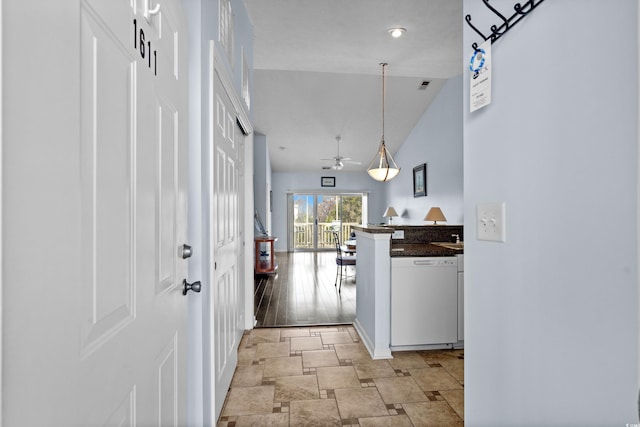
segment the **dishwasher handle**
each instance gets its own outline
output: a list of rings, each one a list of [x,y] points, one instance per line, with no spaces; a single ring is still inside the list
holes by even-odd
[[[431,258],[426,258],[424,259],[419,259],[413,260],[413,264],[417,266],[426,266],[447,267],[457,267],[457,260],[449,258],[441,258],[437,259]]]
[[[435,262],[432,260],[415,260],[413,261],[414,265],[435,265]]]

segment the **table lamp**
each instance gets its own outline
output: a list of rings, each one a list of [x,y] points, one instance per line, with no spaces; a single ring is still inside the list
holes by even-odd
[[[437,221],[439,221],[446,222],[447,220],[442,211],[439,207],[432,207],[427,214],[424,219],[424,221],[434,221],[432,225],[437,225]]]

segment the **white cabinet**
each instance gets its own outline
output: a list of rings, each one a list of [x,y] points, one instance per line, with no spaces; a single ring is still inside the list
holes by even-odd
[[[391,305],[391,346],[401,346],[456,343],[458,338],[458,270],[456,257],[393,257],[392,262]]]

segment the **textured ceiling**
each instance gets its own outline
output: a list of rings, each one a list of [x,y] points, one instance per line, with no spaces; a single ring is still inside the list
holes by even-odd
[[[462,0],[245,0],[254,29],[254,74],[252,107],[256,132],[267,135],[273,171],[318,171],[333,164],[333,160],[322,160],[336,156],[336,136],[341,136],[340,155],[361,162],[360,165],[345,163],[344,171],[365,170],[376,152],[382,132],[382,80],[380,63],[386,61],[385,141],[393,154],[406,138],[446,80],[462,72]],[[396,25],[408,29],[403,37],[394,40],[386,31]],[[431,82],[426,90],[419,90],[423,81]]]

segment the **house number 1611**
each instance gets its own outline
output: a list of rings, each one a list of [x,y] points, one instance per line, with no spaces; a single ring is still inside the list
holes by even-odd
[[[140,54],[143,61],[146,57],[148,61],[148,66],[151,70],[152,66],[152,55],[153,57],[153,65],[154,75],[157,75],[157,53],[156,49],[151,52],[152,46],[150,41],[145,40],[145,34],[143,29],[141,28],[138,29],[137,23],[137,19],[133,19],[133,23],[134,35],[133,39],[134,43],[134,49],[139,51]]]

